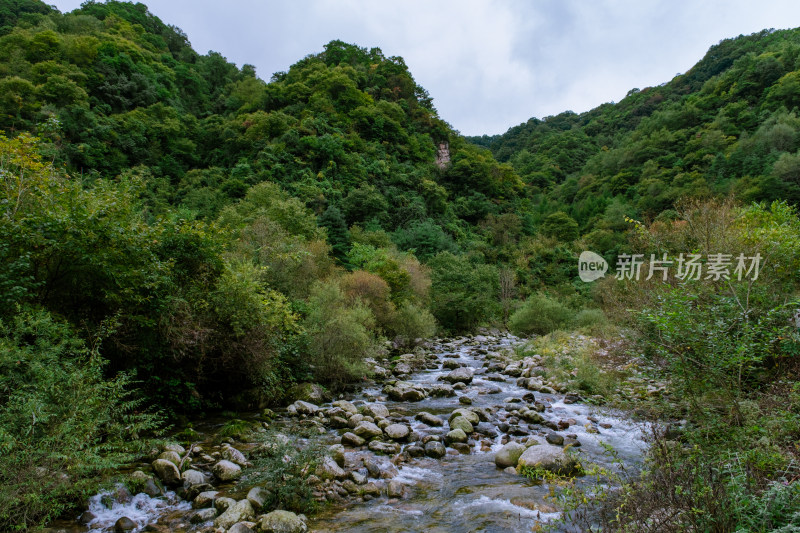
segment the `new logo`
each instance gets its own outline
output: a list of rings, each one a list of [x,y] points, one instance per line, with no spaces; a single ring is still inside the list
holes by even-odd
[[[592,282],[604,276],[608,269],[608,263],[602,256],[590,251],[585,251],[580,254],[578,267],[580,279],[585,282]]]

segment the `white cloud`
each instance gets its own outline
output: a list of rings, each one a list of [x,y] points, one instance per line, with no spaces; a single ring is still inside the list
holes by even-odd
[[[497,134],[533,116],[542,117],[566,110],[585,111],[605,102],[621,100],[630,88],[657,85],[690,68],[714,44],[724,38],[751,33],[770,27],[783,28],[800,26],[800,4],[794,0],[752,2],[747,0],[462,0],[384,2],[363,0],[311,0],[292,2],[253,0],[153,0],[144,2],[164,21],[182,28],[200,53],[214,49],[238,64],[253,63],[261,77],[267,79],[310,53],[318,53],[329,40],[338,39],[365,47],[380,47],[385,54],[403,56],[417,82],[429,91],[442,118],[464,134]],[[80,0],[56,0],[55,5],[63,11],[77,8]]]

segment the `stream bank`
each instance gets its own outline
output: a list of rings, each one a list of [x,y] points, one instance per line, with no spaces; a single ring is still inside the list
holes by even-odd
[[[420,350],[373,369],[382,382],[369,384],[351,398],[321,405],[297,401],[260,428],[295,443],[298,434],[315,435],[302,443],[321,447],[327,454],[307,480],[315,498],[326,503],[311,519],[300,515],[295,530],[357,532],[446,531],[528,531],[560,517],[548,483],[536,483],[518,474],[514,467],[519,458],[552,449],[574,461],[614,469],[618,460],[630,471],[639,468],[644,448],[640,426],[621,413],[585,402],[582,396],[545,379],[542,357],[515,358],[512,350],[523,341],[511,335],[498,333],[432,341]],[[141,482],[158,482],[176,490],[171,494],[98,495],[84,526],[60,524],[51,531],[114,531],[121,517],[130,518],[136,531],[266,531],[255,494],[248,490],[248,456],[253,450],[252,443],[229,441],[233,446],[212,443],[223,422],[205,421],[194,428],[202,442],[196,447],[161,451],[148,468],[141,464]],[[178,478],[166,482],[164,472],[169,461],[177,462]],[[228,511],[238,504],[242,513],[234,517]],[[615,449],[616,460],[606,454],[606,445]],[[575,482],[585,486],[593,481],[588,477]],[[231,462],[235,474],[225,473]]]

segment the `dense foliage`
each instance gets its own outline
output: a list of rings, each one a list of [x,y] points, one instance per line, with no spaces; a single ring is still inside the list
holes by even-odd
[[[467,331],[481,325],[507,325],[521,334],[545,334],[564,327],[606,328],[606,316],[633,329],[637,349],[673,380],[682,403],[677,414],[711,429],[685,436],[696,452],[672,457],[673,448],[655,446],[654,464],[667,464],[623,495],[649,516],[618,515],[634,530],[661,510],[647,506],[648,489],[672,482],[705,529],[712,528],[715,509],[737,508],[735,523],[754,527],[759,509],[796,505],[797,492],[780,484],[795,463],[788,443],[798,436],[794,406],[763,420],[771,399],[782,393],[793,401],[798,335],[787,324],[797,296],[800,184],[800,30],[766,31],[720,42],[691,70],[658,87],[632,90],[624,100],[583,113],[532,119],[501,136],[464,139],[439,117],[427,92],[417,85],[401,58],[338,41],[263,81],[251,65],[235,66],[218,53],[197,54],[183,32],[151,15],[143,4],[90,1],[66,15],[37,0],[0,1],[0,359],[1,524],[36,523],[74,505],[97,472],[126,458],[119,444],[133,433],[153,430],[154,418],[132,412],[141,399],[172,412],[228,406],[246,408],[281,402],[295,383],[312,380],[342,388],[368,374],[367,360],[391,346],[408,346],[437,332]],[[620,284],[609,278],[592,286],[577,280],[576,257],[587,248],[613,259],[617,253],[762,253],[768,260],[759,283],[728,286],[716,282]],[[612,387],[593,373],[587,357],[575,377],[596,393]],[[694,493],[690,473],[707,468],[718,493]],[[276,499],[302,507],[295,483]],[[74,395],[74,410],[65,414],[58,397]],[[696,199],[732,196],[741,203]],[[732,424],[736,438],[720,444]],[[767,516],[763,524],[789,524]],[[756,475],[753,487],[739,481]]]
[[[733,194],[742,202],[784,199],[796,205],[800,201],[796,163],[800,140],[797,112],[800,74],[800,30],[767,31],[725,40],[712,47],[701,61],[687,72],[659,86],[631,90],[621,102],[606,104],[582,114],[567,112],[541,119],[533,118],[499,136],[471,139],[490,148],[500,161],[508,161],[533,193],[534,223],[546,226],[551,217],[562,212],[578,223],[576,229],[597,252],[615,254],[623,240],[610,234],[624,227],[623,216],[646,220],[669,217],[679,198]]]

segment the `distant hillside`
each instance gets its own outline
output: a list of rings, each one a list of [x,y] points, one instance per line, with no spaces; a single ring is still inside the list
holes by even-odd
[[[253,66],[236,67],[218,53],[201,55],[192,50],[186,35],[149,13],[145,5],[119,2],[91,3],[64,15],[35,0],[21,0],[1,13],[0,62],[0,127],[10,132],[29,130],[51,141],[52,158],[86,177],[114,177],[130,169],[149,174],[154,206],[165,204],[190,208],[199,217],[214,217],[223,206],[243,196],[251,185],[268,180],[280,184],[321,214],[330,205],[342,211],[347,222],[387,229],[409,228],[414,236],[420,225],[444,242],[463,234],[488,214],[501,212],[523,187],[511,170],[465,141],[438,117],[427,92],[416,84],[401,57],[385,57],[381,51],[333,41],[321,53],[307,57],[267,82],[257,77]],[[435,165],[439,145],[447,146],[452,164],[444,171]],[[397,241],[408,248],[423,246],[403,234]]]
[[[534,196],[543,213],[562,210],[578,221],[582,234],[620,228],[622,214],[641,219],[668,217],[674,202],[682,196],[734,195],[743,202],[781,199],[800,204],[800,120],[796,109],[800,103],[800,29],[780,31],[767,30],[723,41],[711,48],[703,59],[687,72],[658,87],[631,90],[620,103],[603,105],[582,114],[568,112],[542,119],[533,118],[499,136],[472,138],[473,142],[489,148],[498,160],[510,163]]]

